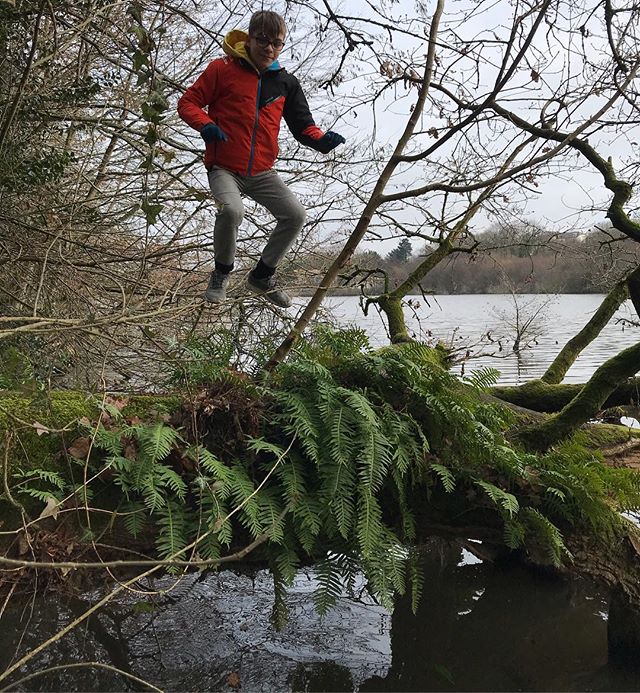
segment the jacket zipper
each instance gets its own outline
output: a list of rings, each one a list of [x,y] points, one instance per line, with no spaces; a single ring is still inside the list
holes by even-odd
[[[255,145],[256,138],[259,120],[259,107],[261,91],[261,85],[262,75],[260,75],[258,80],[256,100],[256,104],[254,125],[251,142],[249,159],[247,171],[247,176],[251,176]]]

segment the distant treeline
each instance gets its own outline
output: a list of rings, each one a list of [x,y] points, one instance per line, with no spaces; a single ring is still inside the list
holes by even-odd
[[[442,294],[489,293],[596,293],[607,292],[615,281],[640,261],[637,244],[627,239],[621,240],[607,231],[594,231],[580,234],[572,232],[552,234],[533,227],[492,229],[463,242],[464,252],[456,252],[447,257],[424,278],[421,285],[425,291]],[[354,275],[347,286],[340,288],[338,293],[354,293],[358,291],[357,281],[364,281],[368,294],[384,292],[383,272],[387,275],[391,289],[399,283],[435,250],[436,245],[425,245],[419,253],[405,238],[392,252],[384,256],[374,251],[365,251],[357,254],[345,276]]]

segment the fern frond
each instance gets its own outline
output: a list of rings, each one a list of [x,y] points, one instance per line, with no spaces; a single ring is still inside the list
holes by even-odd
[[[341,404],[337,403],[334,409],[325,420],[329,422],[327,432],[325,445],[329,452],[331,459],[338,464],[347,464],[351,461],[356,443],[355,438],[355,431],[349,410]]]
[[[181,501],[186,497],[187,486],[181,477],[172,469],[162,464],[157,464],[155,470],[155,476],[159,483],[173,492]]]
[[[149,459],[155,462],[160,461],[166,458],[170,452],[174,444],[183,440],[177,430],[161,422],[158,422],[152,425],[145,425],[141,424],[133,427],[133,433],[139,444],[142,453]]]
[[[356,461],[358,465],[358,475],[364,487],[374,493],[380,489],[385,479],[392,457],[392,452],[388,442],[380,432],[374,428],[364,431],[361,438],[362,446]]]
[[[362,491],[358,500],[357,535],[359,548],[362,553],[363,557],[368,558],[375,555],[380,548],[384,535],[384,527],[382,523],[382,514],[377,499],[370,493],[366,491]]]
[[[305,493],[306,489],[305,484],[304,465],[297,455],[293,454],[285,461],[279,465],[275,473],[280,484],[285,501],[288,506],[295,508],[299,500]]]
[[[530,531],[537,535],[537,539],[545,546],[549,557],[554,566],[559,567],[562,565],[564,557],[572,561],[572,555],[565,545],[561,532],[548,518],[535,508],[527,507],[522,509]]]
[[[142,480],[139,489],[142,494],[145,506],[153,513],[166,506],[167,502],[166,497],[161,487],[157,484],[155,478],[148,476]]]
[[[325,615],[330,609],[334,607],[337,601],[342,595],[343,591],[342,576],[337,563],[331,560],[330,556],[326,555],[316,567],[316,577],[318,586],[314,594],[314,602],[316,610],[321,616]]]
[[[257,518],[260,524],[268,534],[271,540],[277,544],[284,542],[285,538],[284,531],[284,518],[282,515],[282,508],[275,497],[270,491],[265,491],[260,494]]]
[[[122,454],[123,449],[122,438],[124,434],[122,429],[116,430],[108,430],[103,427],[105,426],[99,425],[95,431],[94,440],[95,447],[106,451],[112,455],[118,456]]]
[[[201,557],[205,560],[215,561],[221,557],[221,547],[219,539],[217,535],[210,533],[204,535],[197,544],[197,549]]]
[[[146,526],[147,520],[147,516],[145,506],[138,501],[135,501],[124,504],[120,510],[124,514],[123,519],[123,523],[127,531],[133,538],[137,538]]]
[[[519,504],[515,496],[505,491],[486,481],[476,481],[476,484],[483,489],[492,501],[511,518],[519,512]]]
[[[38,469],[33,469],[26,472],[22,471],[17,471],[12,475],[17,478],[21,478],[26,481],[22,483],[32,482],[38,480],[43,481],[60,490],[62,490],[66,487],[67,483],[61,476],[60,474],[52,470]]]
[[[450,469],[440,464],[433,463],[428,466],[435,472],[447,493],[452,492],[455,488],[455,478]]]
[[[506,546],[512,549],[516,549],[522,546],[524,543],[526,531],[524,526],[518,519],[506,519],[504,523],[504,539]]]
[[[189,458],[193,460],[200,468],[211,474],[216,481],[227,482],[230,475],[229,468],[202,445],[189,447],[186,452]]]
[[[287,622],[289,617],[288,610],[286,603],[286,583],[277,567],[272,566],[271,570],[274,588],[274,601],[271,614],[271,622],[275,630],[279,631],[283,629]]]
[[[247,443],[247,448],[255,452],[268,452],[272,454],[277,458],[281,458],[284,454],[285,450],[281,446],[266,440],[263,438],[248,438]]]
[[[478,391],[485,391],[494,386],[498,381],[501,374],[499,370],[489,367],[482,367],[473,371],[467,376],[462,378],[463,382]]]
[[[340,387],[338,390],[343,397],[345,402],[353,412],[357,413],[371,428],[379,428],[379,422],[377,416],[368,399],[361,393],[357,391]]]
[[[27,495],[45,503],[46,503],[51,499],[58,501],[62,501],[62,494],[58,493],[57,495],[49,491],[45,491],[33,488],[27,487],[29,488],[20,489],[19,492],[24,495]]]
[[[184,506],[173,501],[169,500],[165,505],[158,510],[157,524],[159,531],[156,541],[156,547],[161,558],[166,559],[172,557],[179,560],[184,560],[184,554],[181,550],[187,545],[187,535]],[[179,569],[175,568],[169,572],[179,572]]]
[[[321,496],[327,504],[335,519],[339,533],[346,539],[350,536],[353,525],[354,509],[354,501],[356,490],[353,466],[349,464],[327,464],[322,466],[322,483]]]
[[[303,398],[301,394],[284,391],[276,392],[276,398],[283,411],[282,417],[285,430],[292,435],[296,436],[309,458],[316,463],[319,463],[318,435],[318,427],[311,409],[312,403]]]
[[[424,573],[421,566],[421,558],[419,552],[414,549],[410,553],[408,559],[408,566],[409,582],[411,589],[411,605],[412,613],[416,615],[424,585]]]

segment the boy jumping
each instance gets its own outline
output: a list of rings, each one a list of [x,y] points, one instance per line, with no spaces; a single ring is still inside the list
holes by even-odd
[[[278,152],[278,135],[282,116],[297,141],[325,154],[346,141],[341,135],[330,131],[325,133],[316,126],[297,78],[281,67],[277,59],[284,45],[286,30],[284,19],[273,11],[258,11],[251,17],[248,34],[239,30],[230,31],[224,39],[223,50],[226,56],[213,60],[192,86],[188,88],[178,102],[178,113],[183,120],[199,132],[206,144],[205,161],[209,183],[217,208],[214,230],[215,269],[211,274],[205,296],[206,300],[217,303],[225,300],[229,275],[234,267],[237,232],[244,214],[241,194],[250,197],[273,214],[277,222],[257,264],[247,277],[247,286],[252,292],[263,294],[273,303],[284,308],[291,306],[291,298],[276,285],[275,270],[301,230],[305,219],[305,211],[300,202],[272,168]]]

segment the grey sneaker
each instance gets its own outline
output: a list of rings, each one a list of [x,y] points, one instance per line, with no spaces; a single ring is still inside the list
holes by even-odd
[[[205,298],[208,302],[219,303],[226,300],[226,288],[229,282],[229,274],[225,274],[216,269],[211,273],[206,292],[205,293]]]
[[[276,279],[275,275],[265,278],[259,278],[255,277],[252,270],[248,275],[246,281],[248,287],[253,293],[264,294],[264,297],[276,305],[282,308],[289,308],[292,304],[292,299],[287,293],[276,287]]]

